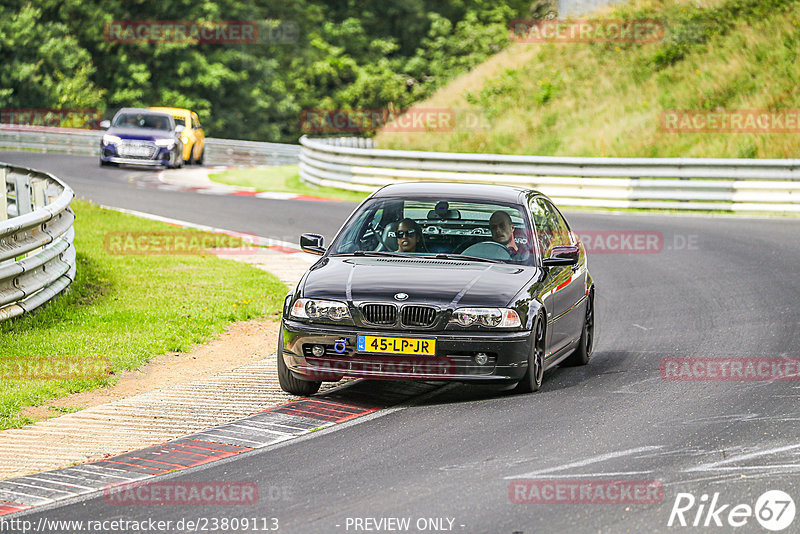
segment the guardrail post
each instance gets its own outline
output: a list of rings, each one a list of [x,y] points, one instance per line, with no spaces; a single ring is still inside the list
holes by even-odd
[[[0,167],[0,221],[4,221],[8,219],[8,209],[7,186],[7,176],[8,170],[4,167]]]
[[[32,184],[32,188],[33,196],[33,206],[35,210],[46,205],[45,193],[45,189],[47,185],[44,181],[40,181]]]
[[[47,183],[43,181],[37,181],[31,183],[33,206],[34,210],[44,207],[47,203],[45,192],[47,185]],[[32,255],[43,249],[43,246],[28,253],[30,255]]]
[[[52,202],[60,193],[60,189],[53,184],[52,184],[45,189],[46,203],[48,204]]]
[[[20,216],[31,212],[32,210],[30,183],[30,176],[27,175],[23,176],[15,176],[15,189],[16,199],[17,215]]]

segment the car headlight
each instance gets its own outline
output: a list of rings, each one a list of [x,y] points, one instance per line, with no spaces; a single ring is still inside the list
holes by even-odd
[[[175,145],[175,140],[171,139],[157,139],[155,142],[156,145],[162,147],[173,148]]]
[[[347,304],[337,301],[301,298],[296,301],[292,307],[290,314],[292,317],[306,319],[326,319],[335,321],[339,321],[351,318]]]
[[[117,136],[108,134],[104,134],[102,138],[102,143],[105,145],[121,143],[121,138]]]
[[[181,138],[181,139],[184,144],[189,142],[189,138],[184,136],[184,137]]]
[[[521,326],[521,322],[518,314],[515,310],[507,308],[458,308],[453,314],[450,322],[466,327],[476,325],[490,327],[509,328]]]

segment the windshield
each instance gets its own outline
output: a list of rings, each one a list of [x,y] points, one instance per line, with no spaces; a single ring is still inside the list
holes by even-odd
[[[117,116],[114,120],[113,126],[132,128],[144,128],[171,131],[171,126],[170,121],[167,116],[155,114],[135,113],[124,113]]]
[[[476,201],[429,199],[372,199],[361,206],[331,246],[331,254],[366,254],[441,255],[457,255],[466,259],[470,257],[516,264],[533,264],[534,252],[529,223],[524,211],[520,206]]]

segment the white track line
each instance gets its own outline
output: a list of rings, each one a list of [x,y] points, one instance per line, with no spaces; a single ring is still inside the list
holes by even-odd
[[[583,467],[587,465],[598,463],[608,460],[642,452],[649,452],[663,448],[659,446],[646,446],[626,450],[603,454],[582,460],[554,467],[537,470],[520,475],[504,477],[506,480],[510,479],[527,478],[557,471],[561,471],[575,467]]]

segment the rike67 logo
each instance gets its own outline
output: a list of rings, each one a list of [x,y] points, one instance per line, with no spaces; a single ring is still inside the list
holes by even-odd
[[[782,531],[791,525],[795,517],[796,510],[794,501],[791,496],[780,490],[769,490],[757,498],[754,507],[746,503],[732,504],[721,501],[719,493],[714,493],[709,501],[709,494],[703,494],[698,500],[692,493],[677,493],[667,524],[668,527],[678,526],[685,527],[723,527],[727,529],[745,526],[754,518],[764,528],[770,531]]]

